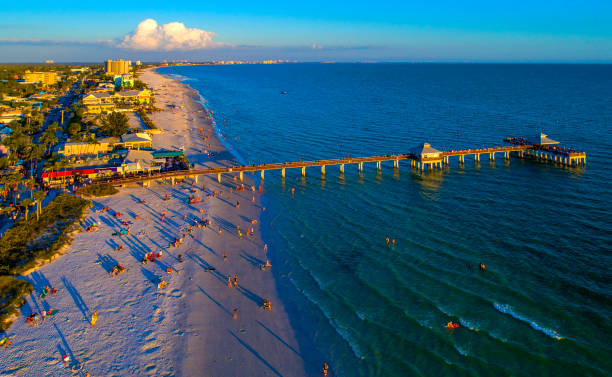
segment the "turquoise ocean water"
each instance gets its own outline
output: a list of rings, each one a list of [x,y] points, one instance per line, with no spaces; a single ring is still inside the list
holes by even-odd
[[[205,100],[224,136],[245,162],[258,163],[401,153],[426,140],[439,150],[501,145],[504,137],[533,135],[542,131],[563,144],[587,151],[586,168],[567,168],[513,159],[508,164],[500,157],[492,164],[483,157],[479,165],[466,158],[465,168],[452,159],[450,168],[417,174],[406,161],[395,171],[390,161],[378,175],[373,164],[359,174],[356,166],[347,166],[343,177],[330,165],[323,180],[317,167],[308,170],[304,180],[298,169],[288,171],[284,182],[277,171],[265,173],[264,239],[268,242],[278,284],[304,349],[313,375],[319,375],[322,360],[327,360],[336,376],[604,376],[612,374],[612,168],[612,65],[299,64],[286,65],[195,66],[159,68],[160,73],[182,76]],[[451,333],[443,327],[450,320],[462,325]],[[396,240],[395,248],[386,247],[386,236]],[[487,265],[485,273],[478,270],[479,262]]]

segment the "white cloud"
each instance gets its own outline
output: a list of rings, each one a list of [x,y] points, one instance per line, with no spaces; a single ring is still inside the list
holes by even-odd
[[[173,22],[160,25],[153,19],[146,19],[139,24],[133,32],[123,37],[117,46],[123,48],[137,50],[163,51],[178,50],[191,50],[222,46],[223,44],[212,40],[216,33],[194,28],[187,28],[182,22]]]

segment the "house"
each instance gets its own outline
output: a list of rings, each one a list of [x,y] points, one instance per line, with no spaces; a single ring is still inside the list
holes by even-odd
[[[138,133],[126,134],[121,136],[120,143],[115,144],[116,148],[122,147],[129,150],[136,149],[152,149],[152,140],[150,135],[146,133],[142,132],[143,133]]]
[[[0,113],[0,121],[7,122],[9,122],[13,120],[19,120],[24,118],[24,114],[22,110],[14,109],[16,110],[3,111],[5,112]]]
[[[115,84],[114,83],[106,82],[99,82],[95,90],[97,92],[107,91],[108,92],[113,92],[115,88]]]
[[[45,92],[41,92],[39,93],[33,94],[28,97],[29,100],[33,100],[46,101],[52,100],[56,98],[56,96],[52,94]]]

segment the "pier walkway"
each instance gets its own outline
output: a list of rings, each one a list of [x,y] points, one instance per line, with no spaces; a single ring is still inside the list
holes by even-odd
[[[170,171],[145,175],[127,176],[109,179],[97,180],[87,185],[108,184],[119,186],[140,182],[147,187],[151,181],[163,181],[170,180],[173,184],[176,179],[193,178],[196,183],[199,175],[217,175],[217,179],[220,183],[223,174],[237,174],[240,180],[244,180],[244,173],[259,172],[262,181],[267,170],[280,170],[284,179],[287,169],[300,168],[302,176],[306,176],[306,167],[320,167],[321,176],[325,175],[327,166],[339,166],[339,170],[342,175],[347,164],[356,164],[359,172],[363,171],[364,163],[376,163],[377,172],[381,170],[382,162],[393,161],[393,167],[398,169],[400,160],[409,160],[412,168],[419,170],[432,170],[448,166],[451,157],[457,157],[459,164],[464,164],[466,155],[472,157],[475,164],[480,162],[481,155],[487,156],[490,161],[494,161],[496,154],[503,154],[504,160],[509,160],[511,156],[543,162],[549,162],[564,166],[580,166],[586,164],[586,153],[567,148],[557,146],[558,142],[548,139],[545,134],[540,134],[540,143],[521,138],[510,138],[503,140],[509,145],[487,148],[443,151],[436,150],[427,143],[423,143],[413,149],[410,153],[379,156],[353,157],[323,160],[285,162],[277,163],[250,165],[241,165],[226,167],[182,170]]]

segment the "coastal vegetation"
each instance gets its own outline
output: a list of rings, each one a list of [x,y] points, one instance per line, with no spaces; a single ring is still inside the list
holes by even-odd
[[[49,259],[59,250],[62,245],[69,244],[71,240],[69,236],[71,226],[81,218],[84,210],[90,206],[91,202],[78,197],[66,194],[60,194],[43,209],[37,219],[30,218],[27,221],[25,217],[18,220],[4,235],[0,240],[0,275],[19,274],[33,267],[41,260]]]
[[[138,109],[138,111],[137,111],[143,121],[149,129],[157,129],[157,128],[152,120],[151,120],[143,109]]]
[[[37,218],[22,217],[8,230],[0,240],[0,331],[10,324],[10,319],[17,313],[17,309],[25,302],[23,296],[29,294],[32,290],[32,284],[19,279],[13,275],[21,274],[42,262],[50,260],[65,245],[69,245],[72,240],[70,234],[73,225],[82,217],[84,210],[91,205],[89,201],[78,197],[66,194],[60,194],[43,209],[37,208]],[[35,195],[36,202],[41,202],[43,195]]]
[[[129,127],[129,121],[128,117],[124,114],[119,112],[112,112],[107,115],[100,118],[101,119],[100,131],[106,135],[111,136],[120,136],[124,134],[128,131]]]
[[[12,319],[18,314],[18,310],[25,302],[24,296],[30,294],[33,290],[32,284],[26,281],[10,276],[0,276],[0,331],[5,330],[10,324]]]
[[[114,186],[110,185],[89,185],[79,189],[79,192],[86,195],[97,197],[108,196],[113,195],[119,192]]]

